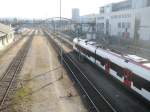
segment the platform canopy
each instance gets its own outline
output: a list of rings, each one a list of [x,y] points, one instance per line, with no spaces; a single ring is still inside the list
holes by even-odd
[[[5,33],[1,32],[0,33],[0,37],[2,37],[6,35]]]
[[[8,34],[12,32],[14,30],[10,27],[12,26],[2,24],[1,22],[0,24],[0,36],[1,34],[1,33],[6,34]]]

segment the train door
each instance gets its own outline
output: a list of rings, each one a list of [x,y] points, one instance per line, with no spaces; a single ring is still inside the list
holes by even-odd
[[[132,78],[132,74],[133,75],[131,71],[127,69],[125,69],[123,73],[124,79],[124,83],[127,87],[131,87]]]
[[[79,48],[78,56],[78,60],[81,62],[84,62],[84,54],[83,56],[82,52],[85,52],[83,51],[84,49]]]
[[[105,67],[105,71],[108,75],[110,72],[110,61],[108,60],[106,60]]]

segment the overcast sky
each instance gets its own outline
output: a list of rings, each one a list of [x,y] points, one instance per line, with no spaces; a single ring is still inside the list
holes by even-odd
[[[25,18],[46,19],[44,18],[58,17],[59,15],[59,1],[61,0],[0,0],[0,17],[10,17]],[[74,8],[79,8],[80,10],[80,14],[83,15],[93,13],[98,13],[99,9],[99,7],[105,5],[109,3],[121,1],[124,1],[122,0],[62,0],[62,16],[65,17],[70,18],[71,16],[71,9]]]

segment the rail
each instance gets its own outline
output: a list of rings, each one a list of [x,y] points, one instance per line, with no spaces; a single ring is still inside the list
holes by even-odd
[[[64,64],[67,69],[72,75],[75,81],[76,82],[77,82],[81,89],[85,94],[92,105],[93,107],[91,111],[94,112],[116,112],[120,111],[118,110],[109,103],[108,97],[107,99],[106,96],[104,96],[102,92],[104,91],[99,91],[94,85],[86,76],[80,69],[74,61],[74,60],[70,55],[63,52],[63,60]],[[49,36],[47,32],[45,32],[45,36],[46,34],[47,39],[52,45],[55,49],[58,54],[60,55],[60,46],[56,44],[54,40]]]
[[[4,73],[0,79],[0,86],[2,87],[0,93],[0,111],[4,111],[2,110],[5,109],[6,106],[7,108],[7,105],[9,101],[9,95],[13,89],[13,84],[15,83],[16,75],[19,74],[23,66],[24,61],[29,49],[33,38],[33,33],[29,38],[24,44],[18,52],[17,54],[12,61]],[[6,103],[5,107],[4,106],[4,103],[5,105]]]

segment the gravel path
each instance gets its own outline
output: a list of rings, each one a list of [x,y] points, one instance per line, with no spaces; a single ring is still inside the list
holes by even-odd
[[[33,40],[32,45],[32,46],[29,52],[23,69],[21,73],[19,78],[20,80],[20,84],[19,84],[23,90],[23,93],[19,91],[16,95],[15,100],[18,104],[13,107],[14,110],[18,112],[87,112],[80,98],[80,97],[74,88],[72,83],[68,77],[66,72],[61,66],[57,58],[57,55],[51,45],[49,45],[45,38],[41,35],[36,35]],[[18,94],[22,94],[20,96],[18,99]]]

